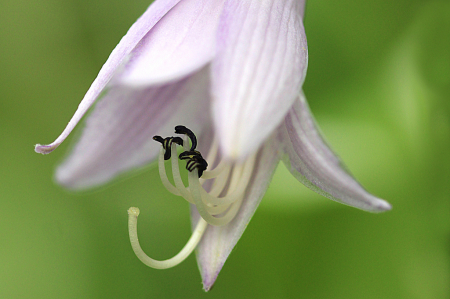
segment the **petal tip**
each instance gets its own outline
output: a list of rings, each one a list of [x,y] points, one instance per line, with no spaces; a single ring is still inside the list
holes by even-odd
[[[377,212],[382,212],[391,210],[392,208],[391,203],[390,205],[387,201],[381,200],[380,199],[376,206]]]
[[[58,146],[52,145],[46,145],[36,144],[35,147],[35,152],[37,153],[44,154],[48,154],[52,152]]]
[[[208,276],[203,278],[203,289],[205,292],[209,292],[214,287],[215,283],[216,280],[220,271],[221,270],[217,271],[212,275],[208,275]]]
[[[64,164],[57,166],[54,177],[54,182],[63,187],[69,190],[75,191],[87,189],[92,185],[88,184],[93,181],[88,179],[83,179],[82,175],[74,169],[67,168]]]
[[[378,198],[371,196],[372,198],[370,202],[368,204],[370,205],[361,209],[374,213],[380,213],[388,211],[390,211],[392,208],[391,204],[390,204],[386,201],[379,198]]]
[[[221,271],[228,256],[227,254],[226,257],[216,261],[212,263],[206,263],[200,268],[201,270],[202,281],[203,285],[203,289],[205,292],[209,292],[215,285],[218,276]]]

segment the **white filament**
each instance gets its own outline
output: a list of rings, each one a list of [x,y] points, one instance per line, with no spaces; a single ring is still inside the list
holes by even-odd
[[[178,162],[178,155],[176,149],[176,144],[172,142],[171,152],[172,156],[171,161],[172,159],[172,171],[175,184],[177,189],[183,198],[185,198],[188,202],[193,203],[192,197],[182,181]]]
[[[251,178],[256,160],[256,155],[252,156],[243,163],[232,165],[222,159],[213,170],[203,172],[204,178],[198,179],[198,170],[194,169],[192,172],[188,172],[189,187],[186,188],[181,178],[178,159],[176,159],[176,144],[172,143],[171,151],[172,159],[172,172],[176,188],[183,198],[189,202],[195,204],[202,218],[211,225],[218,226],[226,225],[234,218],[238,211],[244,198],[246,190]],[[212,145],[207,158],[211,158],[210,165],[215,164],[217,156],[218,146],[216,140]],[[209,179],[214,179],[210,192],[208,192],[203,188],[202,183]],[[184,150],[189,150],[189,139],[185,135],[183,145]],[[219,217],[215,216],[222,215]]]
[[[169,192],[175,195],[180,196],[182,196],[181,195],[177,188],[171,184],[167,177],[167,176],[164,163],[164,149],[165,148],[161,147],[159,155],[159,162],[158,160],[159,171],[160,177],[163,184]]]
[[[200,189],[201,187],[199,182],[198,177],[197,169],[192,170],[194,171],[188,173],[189,183],[191,188],[191,192],[198,211],[201,217],[207,222],[212,225],[217,226],[222,226],[227,224],[233,219],[240,207],[241,201],[237,202],[231,206],[230,210],[222,217],[215,217],[208,213],[207,209],[202,200]]]
[[[210,192],[209,193],[211,196],[218,197],[220,194],[224,189],[228,180],[230,171],[231,171],[231,167],[230,165],[226,165],[221,173],[218,174],[213,183],[213,185]]]

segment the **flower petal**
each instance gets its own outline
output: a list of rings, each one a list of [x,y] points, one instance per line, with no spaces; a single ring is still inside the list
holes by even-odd
[[[131,54],[131,58],[124,72],[118,79],[118,83],[136,86],[146,86],[164,83],[183,77],[210,62],[214,56],[216,31],[221,11],[225,0],[183,0],[168,13],[162,19],[146,36]]]
[[[213,114],[216,128],[221,139],[221,147],[225,156],[232,159],[242,159],[256,150],[279,124],[293,103],[303,83],[307,67],[307,44],[301,15],[303,11],[304,1],[290,0],[261,0],[257,1],[245,0],[235,1],[226,1],[219,26],[217,42],[217,54],[212,65]]]
[[[234,219],[227,225],[218,227],[209,225],[202,239],[197,248],[197,259],[203,281],[204,291],[209,291],[213,285],[218,275],[231,251],[238,241],[243,233],[266,191],[273,174],[280,159],[279,147],[277,143],[270,139],[263,146],[258,155],[256,167],[254,171],[252,179],[247,190],[246,196],[238,213]],[[195,225],[200,217],[195,206],[192,205],[192,223]]]
[[[42,154],[48,154],[58,147],[66,138],[71,132],[86,112],[94,102],[103,90],[114,74],[119,66],[125,61],[129,54],[133,49],[154,25],[181,0],[157,0],[147,10],[132,26],[113,51],[106,62],[103,66],[98,75],[87,92],[74,115],[62,133],[53,143],[46,145],[36,144],[35,151]]]
[[[192,76],[177,82],[159,87],[143,89],[134,89],[121,86],[112,87],[105,96],[100,99],[87,119],[86,124],[81,136],[70,155],[57,169],[56,178],[59,183],[69,188],[76,189],[85,188],[106,182],[121,172],[147,163],[157,156],[160,146],[151,138],[155,135],[172,136],[176,125],[183,124],[200,133],[203,122],[209,121],[209,115],[199,111],[198,107],[209,108],[209,68],[206,67]]]
[[[344,204],[368,211],[375,212],[380,212],[392,209],[389,203],[370,194],[350,175],[338,158],[327,145],[322,137],[308,106],[303,92],[285,118],[284,124],[280,126],[280,130],[285,147],[286,155],[284,161],[287,167],[296,178],[306,186],[312,190],[328,198]]]

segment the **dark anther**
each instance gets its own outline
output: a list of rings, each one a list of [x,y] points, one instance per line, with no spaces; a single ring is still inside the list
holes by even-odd
[[[154,136],[153,139],[154,140],[161,143],[165,151],[164,154],[164,160],[169,160],[171,157],[171,149],[172,143],[175,143],[181,146],[183,146],[183,140],[179,137],[171,137],[163,138],[160,136]]]
[[[189,129],[181,125],[175,126],[175,134],[183,134],[187,135],[190,139],[192,144],[190,150],[182,152],[179,156],[179,160],[187,160],[186,169],[191,172],[195,169],[197,169],[199,178],[203,175],[203,171],[207,169],[208,164],[204,158],[203,160],[202,154],[194,149],[197,147],[197,139],[194,133]]]
[[[185,151],[178,156],[182,160],[187,160],[186,169],[191,172],[192,172],[196,167],[198,171],[198,175],[199,179],[202,175],[203,171],[207,169],[208,164],[205,159],[204,160],[200,152],[196,151]]]
[[[184,126],[180,125],[179,125],[175,127],[175,133],[178,134],[185,134],[190,138],[192,145],[190,149],[190,151],[194,151],[197,145],[197,139],[194,133],[189,129]]]

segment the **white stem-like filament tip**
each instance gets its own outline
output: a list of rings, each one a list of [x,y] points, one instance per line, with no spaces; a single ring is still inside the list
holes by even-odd
[[[138,208],[132,207],[128,211],[128,224],[130,241],[132,246],[133,250],[138,258],[146,265],[153,268],[158,269],[165,269],[173,267],[179,264],[185,260],[192,252],[196,247],[201,239],[205,230],[207,226],[207,222],[200,218],[197,224],[195,229],[187,243],[179,253],[173,257],[169,259],[161,261],[153,259],[146,255],[142,249],[139,243],[137,232],[137,219],[140,212]]]

